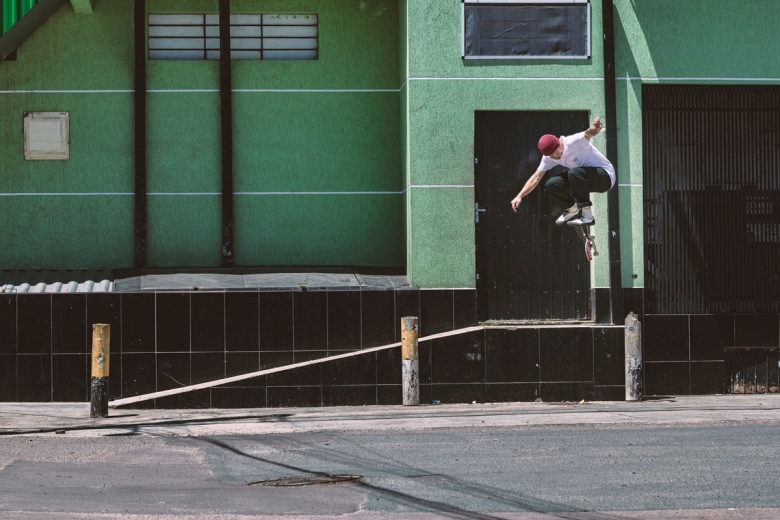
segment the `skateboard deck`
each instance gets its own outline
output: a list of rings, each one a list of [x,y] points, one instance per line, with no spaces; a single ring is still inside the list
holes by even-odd
[[[588,261],[592,261],[594,257],[599,254],[596,248],[595,237],[590,234],[590,226],[573,226],[577,237],[583,242],[586,256]]]

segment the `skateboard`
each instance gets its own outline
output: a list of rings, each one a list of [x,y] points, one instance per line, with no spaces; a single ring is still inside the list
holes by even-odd
[[[590,226],[571,226],[579,239],[583,242],[586,256],[588,261],[592,261],[595,256],[599,254],[596,248],[595,240],[595,236],[590,235]]]

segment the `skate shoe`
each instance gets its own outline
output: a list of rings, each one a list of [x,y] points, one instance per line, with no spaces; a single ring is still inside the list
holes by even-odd
[[[580,215],[579,217],[567,221],[567,225],[572,226],[582,227],[587,226],[591,226],[595,224],[595,217],[591,215],[590,216]]]
[[[574,219],[580,215],[580,209],[575,207],[575,209],[568,208],[556,219],[555,224],[559,226],[563,226],[567,224],[570,220]]]

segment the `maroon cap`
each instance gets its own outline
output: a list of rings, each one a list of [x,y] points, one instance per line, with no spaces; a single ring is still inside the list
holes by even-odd
[[[559,139],[555,136],[550,134],[546,134],[540,138],[538,145],[540,152],[545,156],[550,156],[558,148],[559,144]]]

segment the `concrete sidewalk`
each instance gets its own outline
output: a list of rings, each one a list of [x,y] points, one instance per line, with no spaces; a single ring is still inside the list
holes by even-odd
[[[82,436],[125,435],[141,434],[176,436],[247,435],[334,431],[393,431],[441,428],[504,428],[583,425],[623,427],[649,425],[698,425],[735,422],[780,422],[780,394],[735,396],[672,397],[642,402],[600,402],[579,404],[543,403],[517,403],[426,405],[414,407],[386,406],[311,408],[168,410],[111,410],[107,419],[89,419],[89,403],[0,403],[0,435],[49,435],[62,434]]]

